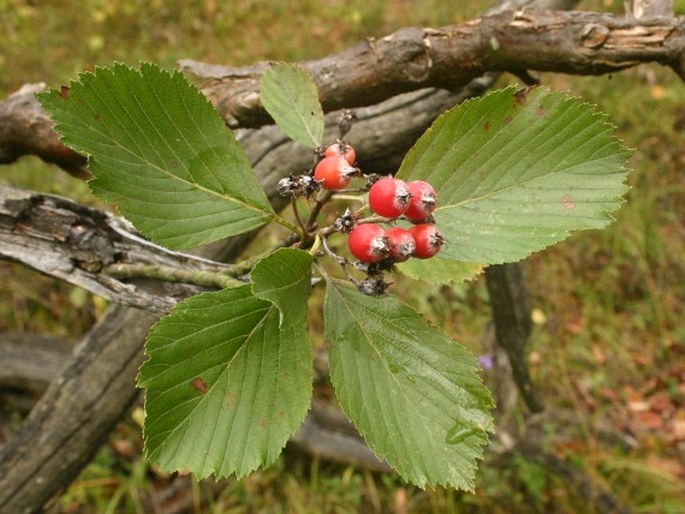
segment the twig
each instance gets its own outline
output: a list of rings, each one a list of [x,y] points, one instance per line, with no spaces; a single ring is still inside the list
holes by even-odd
[[[103,273],[118,279],[122,279],[145,278],[175,283],[182,283],[193,284],[202,287],[222,289],[242,285],[243,283],[220,272],[194,270],[190,269],[148,264],[133,264],[119,263],[108,266],[103,269]]]

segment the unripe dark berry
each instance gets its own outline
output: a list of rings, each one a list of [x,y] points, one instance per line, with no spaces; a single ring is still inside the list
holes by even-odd
[[[404,215],[411,220],[423,220],[429,217],[436,207],[437,196],[433,187],[428,183],[424,181],[411,181],[407,183],[407,188],[411,195],[409,205]]]
[[[323,158],[315,167],[314,176],[317,181],[321,184],[324,189],[333,190],[339,190],[345,188],[350,181],[352,176],[357,173],[356,167],[354,169],[344,157],[338,155]]]
[[[385,234],[388,239],[390,246],[390,258],[395,262],[403,262],[407,260],[414,254],[416,248],[416,244],[414,237],[410,231],[401,227],[391,227],[385,231]]]
[[[348,240],[348,247],[351,253],[360,261],[364,263],[375,263],[384,259],[389,255],[390,247],[388,239],[385,235],[385,230],[380,226],[370,223],[365,223],[357,226],[350,232]]]
[[[379,180],[373,184],[369,192],[369,204],[372,211],[378,215],[393,219],[398,217],[406,212],[410,204],[410,193],[405,182],[401,180],[390,177],[386,177]]]
[[[324,153],[324,157],[339,156],[343,156],[351,166],[356,162],[356,154],[355,150],[352,146],[345,143],[339,143],[335,143],[327,147]]]
[[[414,257],[421,259],[426,259],[432,257],[438,253],[445,240],[435,226],[427,223],[416,225],[409,229],[414,238],[416,246],[414,253]]]

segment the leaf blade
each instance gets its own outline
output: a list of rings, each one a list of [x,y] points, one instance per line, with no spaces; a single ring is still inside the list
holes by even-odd
[[[302,304],[302,299],[308,298],[311,292],[311,265],[314,259],[308,252],[290,248],[281,248],[261,261],[255,266],[250,275],[253,285],[253,293],[258,297],[273,303],[287,316],[291,311],[300,315],[306,313],[306,309]]]
[[[473,279],[483,271],[483,265],[459,261],[451,259],[445,259],[439,256],[435,256],[429,260],[411,259],[397,265],[400,271],[407,276],[416,280],[421,280],[435,284],[446,284],[444,285],[456,284]]]
[[[144,63],[138,71],[121,64],[82,74],[72,83],[65,98],[55,90],[39,95],[40,101],[55,123],[55,127],[65,145],[88,156],[89,167],[95,177],[89,184],[96,195],[114,203],[147,237],[173,248],[190,248],[253,229],[272,219],[274,214],[244,152],[209,102],[177,72],[169,73],[151,64]]]
[[[301,67],[285,63],[278,63],[265,72],[262,76],[260,84],[260,99],[266,110],[287,136],[309,148],[315,148],[321,145],[323,137],[324,123],[324,117],[316,86],[309,74]]]
[[[518,91],[509,88],[466,102],[442,115],[408,153],[398,173],[399,178],[428,180],[439,192],[439,205],[435,213],[436,221],[448,242],[440,257],[469,262],[492,264],[517,260],[567,237],[571,231],[605,227],[612,219],[609,213],[619,207],[627,188],[623,183],[627,173],[624,165],[629,153],[612,134],[612,127],[590,107],[564,94],[538,88]]]
[[[308,271],[310,256],[304,252],[286,250],[266,258],[254,268],[289,267],[295,273],[274,276],[257,271],[255,284],[198,295],[180,303],[153,328],[146,342],[147,361],[141,366],[137,385],[146,389],[146,419],[145,424],[146,454],[163,469],[171,471],[186,469],[204,478],[209,475],[224,476],[234,473],[240,477],[261,466],[268,466],[275,461],[289,437],[300,425],[309,407],[312,389],[312,356],[306,328],[306,301],[310,281]],[[279,291],[306,293],[301,296],[288,295],[289,301],[284,311],[266,298],[279,297]],[[261,298],[252,293],[257,283]]]
[[[476,372],[478,367],[474,357],[443,333],[425,322],[418,314],[392,297],[368,297],[339,281],[329,278],[325,302],[326,337],[332,342],[330,353],[331,378],[342,407],[375,453],[386,460],[407,480],[419,486],[445,484],[464,489],[472,489],[477,459],[482,457],[482,446],[488,442],[486,432],[492,430],[492,420],[489,411],[492,401]]]

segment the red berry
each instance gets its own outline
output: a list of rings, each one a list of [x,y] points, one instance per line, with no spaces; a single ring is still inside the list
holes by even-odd
[[[316,166],[314,172],[314,176],[317,181],[321,183],[324,189],[333,190],[337,190],[345,188],[350,181],[352,176],[357,170],[351,166],[343,156],[339,156],[324,157]]]
[[[386,177],[379,180],[373,184],[369,192],[369,204],[373,212],[381,216],[393,219],[398,217],[405,213],[410,204],[410,193],[404,181],[390,177]]]
[[[381,227],[377,225],[369,223],[364,223],[356,227],[350,232],[348,240],[348,247],[351,253],[360,261],[364,263],[373,263],[381,261],[388,256],[390,249],[388,239],[385,235],[385,230]]]
[[[414,237],[410,231],[400,227],[393,227],[386,230],[385,234],[390,244],[390,257],[396,262],[403,262],[409,259],[414,253],[416,248],[416,244]]]
[[[353,147],[345,143],[334,143],[326,148],[325,153],[324,152],[325,157],[338,156],[343,156],[351,166],[355,163],[356,159],[356,153]]]
[[[409,231],[410,231],[414,238],[416,246],[414,254],[414,257],[421,259],[426,259],[432,257],[438,253],[442,245],[445,241],[441,234],[435,226],[427,223],[423,223],[412,227]]]
[[[406,217],[412,220],[422,220],[427,218],[434,211],[436,204],[437,196],[433,187],[428,183],[424,181],[412,181],[407,183],[407,187],[411,195],[410,203],[405,213]]]

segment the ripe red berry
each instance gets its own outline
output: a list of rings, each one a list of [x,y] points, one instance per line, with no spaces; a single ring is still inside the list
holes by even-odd
[[[414,254],[414,257],[421,259],[426,259],[432,257],[438,253],[445,240],[435,226],[427,223],[416,225],[409,229],[414,238],[416,246]]]
[[[388,239],[390,246],[390,257],[396,262],[403,262],[409,259],[414,254],[416,247],[416,243],[411,232],[401,227],[391,227],[385,231],[385,234]]]
[[[314,172],[314,176],[317,181],[321,183],[324,189],[333,190],[339,190],[346,187],[357,170],[350,165],[344,157],[339,156],[324,157],[316,166]]]
[[[410,203],[405,213],[406,217],[412,220],[422,220],[427,218],[434,211],[436,204],[437,196],[433,187],[428,183],[424,181],[412,181],[407,183],[407,188],[411,195]]]
[[[360,261],[364,263],[373,263],[381,261],[389,255],[390,248],[388,239],[385,235],[385,230],[381,227],[377,225],[369,223],[364,223],[356,227],[350,232],[348,240],[348,247],[351,253]]]
[[[324,152],[325,157],[338,156],[343,156],[351,166],[356,162],[356,154],[355,150],[352,146],[345,143],[334,143],[326,148],[325,153]]]
[[[386,177],[379,180],[373,184],[369,192],[369,204],[372,211],[378,215],[393,219],[398,217],[405,213],[410,204],[410,193],[404,181],[390,177]]]

